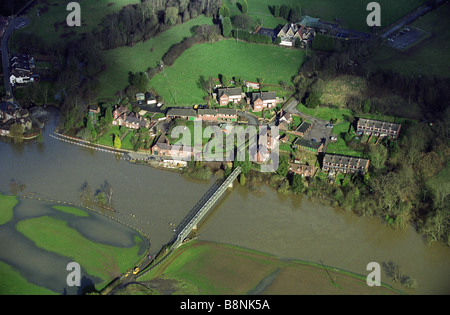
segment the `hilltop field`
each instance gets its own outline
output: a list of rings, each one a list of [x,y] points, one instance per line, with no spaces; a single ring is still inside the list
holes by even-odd
[[[280,81],[290,82],[292,77],[296,75],[305,58],[305,51],[288,49],[271,45],[255,44],[230,40],[224,40],[214,43],[207,43],[196,45],[188,49],[175,61],[174,65],[166,69],[151,79],[150,84],[165,100],[168,106],[191,105],[201,102],[206,93],[198,84],[200,77],[208,77],[219,78],[219,75],[227,75],[230,79],[236,76],[244,80],[256,82],[258,78],[263,78],[265,83],[278,85]]]
[[[330,0],[304,0],[300,2],[302,10],[302,14],[320,18],[325,21],[332,22],[339,22],[343,27],[361,31],[371,31],[367,25],[366,18],[369,12],[366,9],[366,5],[370,2],[350,0],[342,0],[338,1]],[[276,5],[293,5],[298,1],[284,0],[247,0],[248,4],[249,15],[262,21],[263,27],[273,28],[280,24],[284,25],[286,21],[280,18],[273,17],[273,7]],[[396,1],[382,0],[378,1],[382,9],[382,28],[394,22],[410,11],[416,8],[427,1],[425,0],[400,0]],[[221,2],[226,4],[230,9],[232,15],[240,14],[239,4],[240,0],[225,0]]]

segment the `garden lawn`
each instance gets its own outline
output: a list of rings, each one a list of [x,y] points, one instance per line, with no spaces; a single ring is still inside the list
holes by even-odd
[[[278,85],[281,80],[291,83],[291,77],[297,74],[300,67],[303,63],[305,55],[304,51],[269,45],[240,42],[233,40],[223,40],[218,42],[199,44],[187,49],[175,62],[173,66],[165,68],[163,72],[153,77],[150,83],[151,87],[164,98],[166,105],[173,106],[193,105],[201,102],[207,94],[198,84],[201,75],[206,79],[210,76],[218,79],[220,74],[224,74],[231,78],[237,76],[244,80],[255,81],[259,78],[264,78],[264,83]],[[271,90],[267,86],[264,90]]]
[[[350,133],[355,134],[354,130],[352,130],[350,126],[350,122],[344,122],[334,126],[332,134],[337,135],[338,140],[336,142],[332,142],[328,144],[326,153],[332,154],[336,154],[349,156],[362,157],[363,155],[363,147],[358,145],[357,149],[351,149],[347,144],[344,139],[342,134]]]
[[[298,110],[303,113],[320,119],[327,120],[333,119],[336,122],[340,122],[345,121],[348,117],[353,117],[353,112],[349,109],[343,109],[324,107],[309,108],[304,105],[300,103],[297,107]]]
[[[101,87],[97,97],[101,98],[113,98],[116,92],[124,89],[129,84],[128,79],[128,72],[144,72],[151,68],[158,66],[166,52],[175,44],[182,42],[184,38],[192,36],[191,30],[194,26],[207,24],[212,25],[212,19],[203,15],[196,18],[175,26],[159,35],[144,42],[140,42],[131,47],[126,46],[104,51],[104,58],[107,69],[98,76]]]

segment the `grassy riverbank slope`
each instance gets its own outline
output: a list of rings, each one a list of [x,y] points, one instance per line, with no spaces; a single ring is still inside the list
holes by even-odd
[[[179,248],[163,263],[140,279],[143,284],[162,294],[194,294],[231,295],[260,294],[283,295],[318,294],[367,294],[384,295],[399,293],[386,286],[376,287],[369,287],[364,276],[353,274],[330,267],[326,267],[316,264],[291,260],[282,260],[277,257],[263,253],[234,246],[202,241],[194,241]]]

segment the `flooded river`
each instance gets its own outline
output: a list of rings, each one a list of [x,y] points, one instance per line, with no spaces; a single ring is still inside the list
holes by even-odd
[[[238,245],[272,254],[284,258],[318,262],[364,275],[370,272],[365,270],[368,262],[377,262],[381,264],[390,260],[400,265],[404,273],[417,280],[417,290],[406,290],[402,287],[391,283],[383,272],[382,281],[410,294],[450,294],[450,249],[444,245],[436,244],[426,247],[422,237],[412,227],[400,232],[383,225],[377,218],[360,218],[343,210],[330,207],[302,196],[282,196],[268,188],[263,196],[258,196],[236,183],[235,187],[227,192],[199,229],[200,239]],[[33,143],[14,144],[4,140],[0,141],[0,191],[8,194],[10,181],[14,179],[26,185],[25,192],[34,192],[46,197],[80,204],[80,188],[87,182],[95,191],[107,182],[113,189],[113,205],[118,211],[115,218],[142,231],[150,237],[152,254],[157,251],[173,237],[173,224],[178,224],[208,189],[212,183],[196,182],[175,173],[137,165],[116,158],[113,154],[89,149],[59,141],[49,136],[54,130],[55,122],[51,119],[44,130],[44,144]],[[8,238],[1,237],[3,243]]]

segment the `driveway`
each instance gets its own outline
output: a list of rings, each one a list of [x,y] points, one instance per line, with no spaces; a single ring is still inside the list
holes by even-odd
[[[291,113],[291,114],[295,114],[300,116],[308,120],[312,123],[312,127],[310,131],[303,137],[306,140],[310,140],[315,139],[317,143],[322,141],[324,143],[324,147],[323,151],[325,152],[331,136],[333,128],[330,128],[326,126],[329,122],[329,121],[321,119],[305,114],[301,112],[297,109],[298,101],[294,101],[287,105],[284,110]]]

